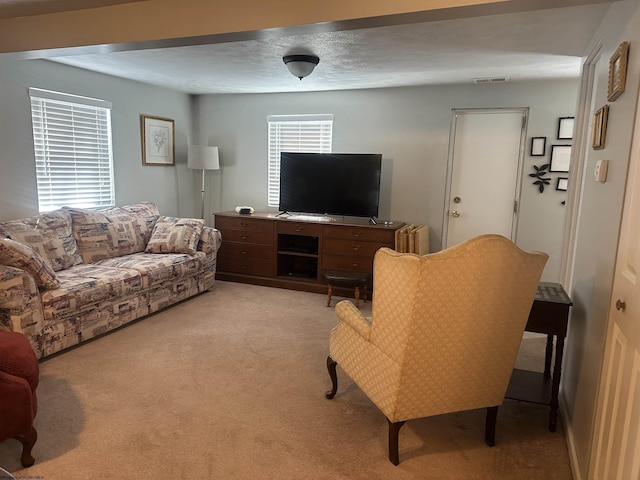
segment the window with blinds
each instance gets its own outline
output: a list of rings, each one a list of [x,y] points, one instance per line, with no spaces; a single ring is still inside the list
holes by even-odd
[[[280,155],[281,151],[290,152],[330,153],[332,149],[332,137],[333,115],[328,114],[320,115],[272,115],[267,117],[268,125],[268,205],[277,207],[279,203],[280,171]]]
[[[65,206],[87,208],[114,205],[113,169],[111,131],[111,103],[106,101],[34,88],[29,88],[31,105],[39,210],[41,212],[49,211]]]

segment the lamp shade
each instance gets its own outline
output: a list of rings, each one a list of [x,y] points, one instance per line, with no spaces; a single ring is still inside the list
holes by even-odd
[[[188,167],[192,169],[209,170],[216,170],[220,168],[219,163],[219,158],[218,147],[208,146],[190,145],[188,151]]]

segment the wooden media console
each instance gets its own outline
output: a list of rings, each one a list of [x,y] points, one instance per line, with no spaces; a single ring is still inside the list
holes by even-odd
[[[389,225],[381,224],[371,224],[365,219],[336,220],[324,221],[312,219],[307,220],[270,213],[238,214],[232,211],[214,214],[215,226],[222,233],[222,245],[218,253],[216,279],[286,288],[324,294],[328,290],[322,276],[327,271],[362,272],[372,274],[374,253],[381,247],[395,248],[395,232],[405,224],[397,221]]]

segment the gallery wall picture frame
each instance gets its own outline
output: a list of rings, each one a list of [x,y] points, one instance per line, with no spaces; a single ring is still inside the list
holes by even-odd
[[[571,153],[571,145],[551,145],[550,172],[568,172],[569,170]]]
[[[175,123],[173,119],[142,114],[141,115],[142,164],[149,166],[175,166]]]
[[[607,101],[613,101],[623,93],[625,89],[628,57],[629,46],[629,42],[622,42],[618,47],[611,57],[609,62],[608,87],[608,92]]]
[[[571,140],[573,137],[574,121],[574,117],[561,117],[558,119],[558,123],[557,140]]]
[[[602,149],[605,147],[609,108],[608,104],[603,106],[594,113],[592,133],[592,146],[593,150]]]
[[[568,177],[558,177],[557,180],[556,186],[556,190],[561,191],[567,191],[568,183]]]
[[[531,139],[530,156],[544,156],[546,152],[546,137],[532,137]]]

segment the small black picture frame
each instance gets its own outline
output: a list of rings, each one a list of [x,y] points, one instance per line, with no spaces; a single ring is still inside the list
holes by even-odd
[[[568,183],[568,177],[559,177],[558,179],[557,177],[556,190],[559,191],[567,191]]]
[[[573,137],[574,121],[574,117],[561,117],[558,119],[558,123],[557,140],[571,140]]]
[[[531,139],[530,156],[544,156],[546,152],[546,137],[532,137]]]
[[[551,145],[550,172],[568,172],[569,170],[571,153],[571,145]]]

